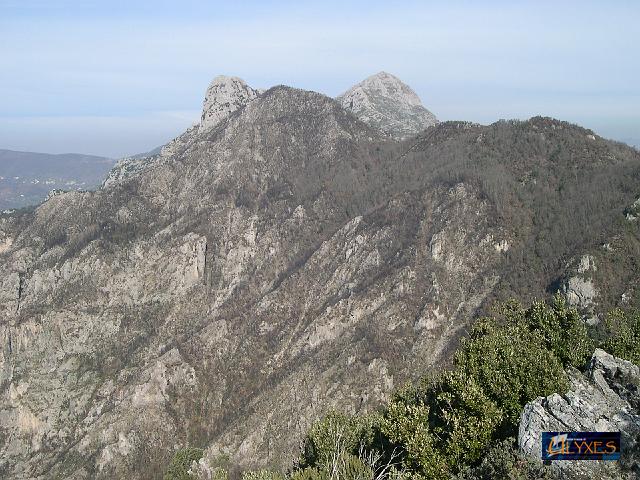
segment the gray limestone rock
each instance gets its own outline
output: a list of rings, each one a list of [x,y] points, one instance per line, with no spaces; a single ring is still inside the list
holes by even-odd
[[[437,123],[436,117],[422,105],[421,100],[411,88],[396,77],[386,72],[381,72],[366,79],[348,90],[337,98],[341,105],[369,125],[380,130],[393,137],[401,139],[412,136]]]
[[[640,372],[639,367],[629,362],[614,357],[597,348],[584,374],[574,369],[569,370],[570,390],[564,394],[554,394],[545,398],[540,397],[526,405],[521,417],[518,442],[522,451],[537,459],[541,459],[541,436],[543,431],[618,431],[622,432],[623,464],[624,470],[620,469],[618,462],[596,461],[552,461],[552,467],[562,478],[577,479],[607,479],[636,478],[640,471],[640,412],[638,408],[640,404]]]
[[[200,127],[203,129],[208,129],[218,124],[232,113],[245,106],[258,96],[258,91],[250,87],[240,78],[221,75],[214,78],[207,90],[204,101]]]

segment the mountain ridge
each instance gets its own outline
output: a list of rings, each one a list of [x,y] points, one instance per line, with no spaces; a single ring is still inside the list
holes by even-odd
[[[443,122],[401,142],[369,126],[328,96],[289,87],[274,87],[227,115],[211,128],[193,128],[169,144],[147,167],[94,192],[69,192],[54,196],[31,212],[0,215],[0,473],[15,478],[75,477],[80,478],[159,478],[177,446],[189,443],[205,447],[207,460],[225,452],[237,468],[290,463],[306,427],[331,407],[354,411],[374,409],[405,381],[446,363],[467,326],[495,300],[512,296],[545,295],[545,289],[567,271],[562,262],[588,253],[624,225],[632,242],[638,238],[637,223],[626,221],[622,211],[636,200],[640,165],[639,153],[559,122],[541,119],[485,125]],[[619,300],[597,297],[593,300],[602,309]],[[593,282],[600,290],[613,283],[604,277]],[[598,268],[614,258],[596,258]],[[575,178],[574,165],[587,166]]]

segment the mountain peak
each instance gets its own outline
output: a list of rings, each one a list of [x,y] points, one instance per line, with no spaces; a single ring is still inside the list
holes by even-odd
[[[437,124],[437,118],[423,106],[420,99],[413,89],[403,82],[397,77],[385,71],[381,71],[369,77],[352,87],[346,92],[337,98],[343,107],[371,126],[379,129],[391,136],[398,138],[405,138],[416,134],[428,127]]]
[[[382,71],[367,78],[358,85],[372,90],[376,90],[388,97],[401,100],[411,105],[423,107],[421,100],[415,92],[406,84],[397,77],[384,71]]]
[[[201,128],[206,129],[214,126],[227,117],[233,112],[243,107],[252,100],[258,96],[258,91],[252,88],[243,80],[237,77],[231,76],[219,75],[212,80],[207,90],[203,104],[203,109],[201,119]]]

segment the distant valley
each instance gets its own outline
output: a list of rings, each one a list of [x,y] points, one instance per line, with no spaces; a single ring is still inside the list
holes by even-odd
[[[52,190],[86,190],[94,188],[100,185],[107,174],[115,164],[116,160],[103,157],[71,153],[67,154],[52,154],[16,151],[0,149],[0,210],[15,209],[38,204],[42,202]]]

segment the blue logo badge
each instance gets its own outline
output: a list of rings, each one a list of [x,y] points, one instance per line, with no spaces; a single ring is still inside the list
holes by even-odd
[[[621,453],[621,441],[620,432],[542,432],[542,460],[619,460]]]

